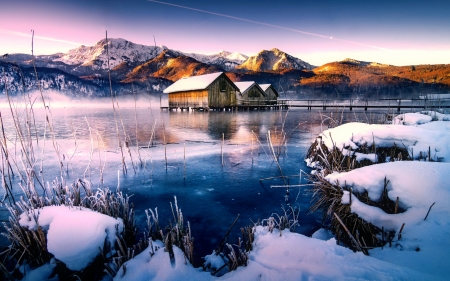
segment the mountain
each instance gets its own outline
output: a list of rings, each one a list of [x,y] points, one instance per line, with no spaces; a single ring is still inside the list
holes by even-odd
[[[243,63],[237,67],[237,69],[245,71],[263,72],[272,71],[279,71],[289,69],[306,70],[310,70],[315,67],[278,49],[274,48],[270,50],[264,50],[260,52],[255,56],[250,57]]]
[[[138,66],[131,71],[122,82],[126,83],[137,82],[143,82],[152,77],[157,77],[170,80],[174,82],[182,78],[187,77],[223,71],[219,66],[206,64],[198,61],[192,58],[178,53],[171,50],[165,50],[155,58],[145,63]]]
[[[41,67],[37,67],[36,70],[43,91],[52,90],[61,92],[72,97],[85,97],[104,96],[109,94],[109,89],[106,84],[99,81],[95,83],[64,72],[61,70],[53,68]],[[15,95],[26,92],[39,90],[36,81],[34,67],[20,67],[16,64],[0,61],[0,66],[4,71],[4,79],[0,79],[0,90],[1,88],[3,93],[5,88],[5,79],[7,82],[7,87],[9,95]],[[114,82],[113,89],[120,90],[117,84]]]
[[[355,94],[367,96],[385,94],[389,96],[406,93],[410,96],[424,91],[432,93],[450,91],[450,65],[395,66],[373,62],[361,61],[349,58],[342,61],[328,63],[318,67],[313,66],[278,49],[264,50],[251,58],[239,53],[223,51],[213,55],[205,55],[194,53],[185,53],[162,46],[148,46],[137,44],[121,38],[107,40],[102,39],[93,46],[81,46],[66,53],[39,56],[35,56],[34,61],[44,90],[59,90],[69,95],[94,96],[109,95],[109,75],[113,86],[113,91],[118,94],[130,94],[133,84],[136,91],[157,92],[162,91],[173,82],[181,78],[209,73],[226,71],[232,81],[255,81],[259,83],[272,83],[278,91],[299,95],[310,94],[313,98],[317,95],[327,95],[331,98]],[[32,55],[12,54],[0,59],[0,71],[5,70],[9,94],[18,94],[25,90],[36,90]],[[4,79],[0,79],[0,91],[4,94]],[[108,57],[111,71],[108,74]]]
[[[109,55],[109,61],[111,69],[124,62],[131,64],[137,64],[142,63],[155,57],[161,53],[166,47],[150,46],[136,44],[127,40],[119,38],[117,39],[111,38],[113,39],[108,39],[108,45],[105,38],[99,41],[93,46],[89,46],[87,47],[83,45],[64,54],[54,61],[60,61],[69,65],[89,66],[96,69],[108,70],[107,59],[108,61],[107,50]]]
[[[311,89],[326,93],[358,93],[395,95],[405,93],[410,94],[414,94],[425,91],[431,91],[435,92],[446,91],[450,90],[450,65],[429,65],[407,66],[396,66],[372,62],[360,61],[352,59],[346,59],[342,61],[328,63],[316,68],[312,70],[313,76],[300,79],[298,86],[303,89]]]
[[[236,67],[240,65],[248,59],[248,56],[244,55],[240,53],[236,52],[221,51],[217,54],[210,55],[206,55],[191,53],[185,53],[185,55],[193,58],[200,62],[205,63],[210,65],[214,65],[218,66],[227,71],[233,71]]]

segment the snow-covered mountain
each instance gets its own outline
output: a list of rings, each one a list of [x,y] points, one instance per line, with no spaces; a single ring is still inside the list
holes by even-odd
[[[276,48],[269,50],[264,50],[258,53],[257,55],[249,57],[246,61],[236,68],[243,70],[259,72],[264,71],[279,71],[287,69],[310,70],[315,67],[280,50]]]
[[[106,44],[106,38],[99,41],[93,46],[85,46],[83,45],[64,54],[59,58],[54,61],[60,61],[70,65],[78,65],[86,67],[91,67],[94,69],[102,69],[106,70],[108,68],[107,61],[107,52],[108,50],[110,67],[112,69],[124,62],[127,63],[136,65],[152,59],[160,54],[167,47],[163,46],[148,46],[134,43],[124,39],[118,38],[108,39],[108,44]]]
[[[216,65],[219,66],[225,70],[230,71],[234,69],[248,59],[248,56],[242,54],[237,52],[221,51],[217,54],[209,55],[198,54],[194,53],[185,53],[185,55],[194,58],[200,62],[212,65]]]
[[[41,88],[44,92],[51,91],[57,91],[73,98],[97,97],[110,96],[109,81],[107,78],[95,75],[91,76],[83,76],[81,77],[67,73],[57,68],[43,67],[36,67]],[[33,66],[19,66],[14,63],[0,61],[0,69],[3,73],[0,82],[0,97],[5,94],[7,89],[9,95],[18,95],[27,92],[39,91]],[[138,92],[143,91],[147,92],[162,91],[173,82],[163,78],[157,78],[149,77],[144,84],[134,84],[134,91]],[[133,88],[131,84],[123,83],[113,80],[112,85],[113,92],[120,95],[133,94]]]
[[[148,46],[134,43],[124,39],[118,38],[108,39],[108,43],[110,63],[110,68],[113,69],[125,63],[134,66],[144,63],[156,57],[165,50],[170,50],[172,54],[180,56],[185,55],[203,63],[219,66],[226,70],[231,70],[245,61],[248,57],[242,54],[235,52],[222,51],[217,54],[210,55],[206,55],[194,53],[184,53],[180,51],[172,50],[164,46]],[[106,39],[102,39],[93,46],[85,46],[83,45],[64,54],[61,54],[59,58],[54,59],[54,61],[59,61],[69,65],[78,65],[81,67],[90,67],[95,70],[107,70],[107,60]]]

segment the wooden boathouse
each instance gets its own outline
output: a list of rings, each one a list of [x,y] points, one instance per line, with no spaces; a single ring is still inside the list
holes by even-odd
[[[278,100],[279,94],[274,87],[270,84],[259,84],[259,85],[261,88],[266,94],[269,106],[270,105],[274,105],[278,103]]]
[[[236,106],[265,106],[267,103],[267,96],[263,89],[254,81],[247,81],[243,82],[235,82],[235,85],[240,89],[236,94]]]
[[[239,91],[238,87],[222,72],[207,74],[203,75],[180,79],[162,92],[168,94],[168,109],[171,110],[180,108],[182,110],[216,110],[229,109],[236,106],[236,92]]]
[[[171,111],[181,109],[181,111],[190,109],[204,111],[215,110],[219,111],[224,110],[253,110],[280,109],[289,108],[285,101],[278,101],[278,92],[269,84],[263,84],[267,92],[254,81],[233,83],[223,72],[214,73],[184,78],[180,79],[164,90],[163,93],[168,94],[168,107],[161,107],[161,110],[167,109]]]

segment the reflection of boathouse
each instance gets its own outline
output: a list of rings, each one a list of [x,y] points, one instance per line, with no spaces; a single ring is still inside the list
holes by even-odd
[[[186,109],[190,108],[204,110],[202,109],[229,108],[236,105],[236,92],[238,89],[234,83],[223,73],[219,72],[220,73],[215,73],[185,78],[179,80],[164,90],[168,95],[169,109],[176,108]]]
[[[274,88],[269,84],[263,84],[264,88],[254,82],[238,82],[234,83],[222,72],[180,79],[163,91],[168,95],[168,107],[161,107],[161,109],[177,110],[179,108],[183,111],[184,109],[201,110],[234,110],[242,109],[246,110],[255,109],[277,109],[287,107],[284,103],[280,104],[277,100],[278,94]]]

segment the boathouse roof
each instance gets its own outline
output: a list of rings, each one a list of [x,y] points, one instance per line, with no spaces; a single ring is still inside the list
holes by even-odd
[[[265,92],[256,82],[252,81],[247,81],[243,82],[234,82],[234,83],[239,89],[239,91],[242,95],[243,94],[254,86],[260,89],[263,94],[265,94]]]
[[[264,92],[268,92],[266,91],[270,88],[272,88],[273,91],[278,98],[279,94],[273,86],[272,84],[259,84],[259,85]]]
[[[259,84],[259,85],[263,91],[265,91],[272,85],[270,84]]]
[[[183,78],[177,81],[173,84],[164,90],[163,93],[169,94],[169,93],[185,91],[203,90],[207,88],[211,84],[220,76],[224,73],[222,72],[214,73],[196,76],[191,77]]]

